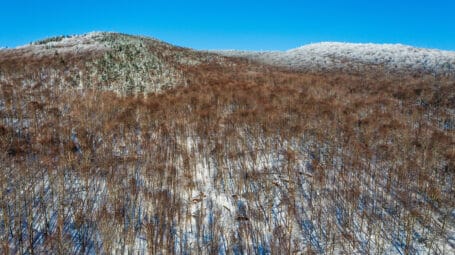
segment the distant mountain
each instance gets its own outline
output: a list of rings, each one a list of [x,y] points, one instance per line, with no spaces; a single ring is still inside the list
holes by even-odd
[[[455,52],[430,49],[417,48],[400,44],[361,44],[351,43],[323,42],[307,45],[286,51],[271,51],[267,52],[241,51],[217,51],[217,53],[227,56],[245,57],[262,63],[295,69],[301,70],[318,71],[324,71],[331,70],[352,72],[370,70],[381,70],[392,72],[401,72],[424,73],[440,75],[455,75]]]

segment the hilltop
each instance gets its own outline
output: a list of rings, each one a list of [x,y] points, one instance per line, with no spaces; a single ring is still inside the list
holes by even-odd
[[[243,57],[263,63],[284,67],[297,70],[314,71],[339,71],[352,73],[370,71],[381,71],[391,73],[421,73],[437,75],[448,75],[453,77],[455,74],[455,52],[451,51],[444,51],[431,49],[417,48],[400,44],[371,44],[328,42],[324,42],[307,45],[286,51],[268,51],[263,52],[245,51],[214,51],[226,56],[234,56]]]
[[[185,85],[184,69],[199,65],[208,64],[221,65],[229,63],[226,58],[215,54],[197,52],[190,49],[174,46],[152,38],[105,32],[93,32],[84,35],[62,36],[44,39],[30,44],[12,49],[6,49],[0,50],[0,80],[22,79],[25,86],[35,86],[39,84],[50,85],[54,87],[91,88],[99,88],[128,94],[135,93],[148,93],[160,91],[164,88]]]

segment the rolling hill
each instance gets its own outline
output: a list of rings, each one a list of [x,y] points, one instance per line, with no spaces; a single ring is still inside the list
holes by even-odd
[[[455,76],[455,52],[419,48],[398,44],[372,44],[324,42],[307,45],[286,51],[253,52],[251,51],[214,51],[223,55],[243,57],[263,63],[284,67],[296,70],[315,71],[340,71],[353,73],[357,72],[374,71],[380,71],[390,73],[401,74],[412,73]]]

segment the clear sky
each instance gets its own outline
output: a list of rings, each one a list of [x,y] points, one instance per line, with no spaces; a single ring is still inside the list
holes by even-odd
[[[393,43],[400,43],[423,47],[455,50],[455,0],[361,0],[323,1],[311,0],[290,1],[286,0],[274,1],[263,0],[259,1],[236,0],[186,1],[159,0],[155,1],[83,0],[0,0],[0,47],[13,47],[51,36],[78,34],[94,31],[111,31],[151,36],[177,45],[201,49],[226,49],[283,50],[297,47],[308,43],[324,41]]]

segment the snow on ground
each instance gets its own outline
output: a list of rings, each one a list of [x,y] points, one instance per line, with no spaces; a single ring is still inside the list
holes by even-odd
[[[328,42],[323,42],[307,45],[286,51],[266,51],[260,52],[227,50],[229,51],[215,51],[218,53],[227,56],[246,57],[250,59],[268,64],[299,69],[335,69],[356,68],[360,65],[379,65],[392,70],[397,70],[408,69],[425,72],[444,73],[455,74],[455,52],[431,49],[417,48],[400,44],[371,44]]]

